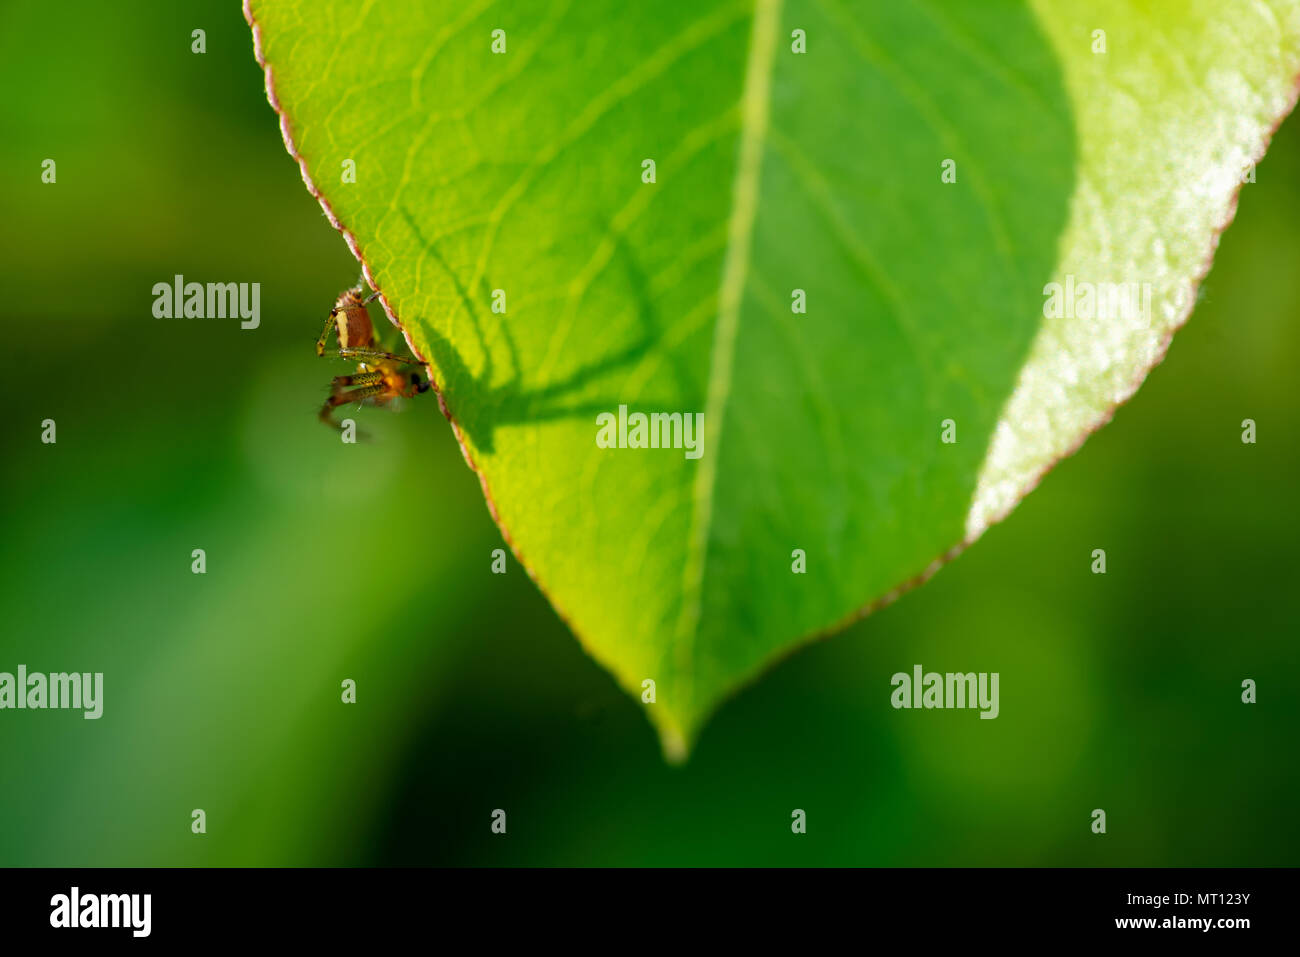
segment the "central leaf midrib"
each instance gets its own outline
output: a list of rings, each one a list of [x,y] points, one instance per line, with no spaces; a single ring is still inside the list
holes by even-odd
[[[717,456],[721,435],[723,418],[729,394],[739,316],[749,266],[760,182],[761,163],[770,110],[770,85],[782,0],[756,0],[749,52],[740,102],[742,120],[727,244],[719,290],[718,311],[708,377],[704,416],[704,449],[695,478],[692,516],[683,573],[683,596],[676,637],[678,693],[683,705],[692,700],[694,640],[698,632],[703,600],[703,586],[717,475]]]

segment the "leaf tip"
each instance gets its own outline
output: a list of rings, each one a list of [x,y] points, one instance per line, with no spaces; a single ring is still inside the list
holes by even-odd
[[[689,756],[689,747],[683,735],[676,728],[660,728],[660,735],[661,748],[665,762],[673,766],[681,766],[685,764]]]

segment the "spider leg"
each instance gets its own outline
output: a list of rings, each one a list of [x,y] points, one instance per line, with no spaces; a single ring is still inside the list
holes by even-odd
[[[345,391],[340,387],[336,387],[336,391],[327,398],[319,413],[319,420],[341,432],[344,427],[333,418],[333,411],[336,407],[354,402],[360,402],[368,398],[375,397],[388,391],[387,386],[380,381],[351,391]],[[340,379],[351,378],[360,378],[359,375],[354,377],[339,377]]]
[[[337,310],[331,310],[325,322],[324,328],[316,344],[316,350],[319,357],[325,355],[325,346],[331,331],[334,327]]]
[[[375,371],[335,377],[331,383],[331,393],[336,395],[347,387],[359,387],[372,385],[382,381],[384,377],[382,372]]]
[[[385,360],[407,365],[423,365],[421,361],[412,357],[400,356],[386,351],[375,349],[341,348],[337,350],[330,350],[329,356],[364,362],[370,362]]]
[[[358,295],[366,288],[370,285],[365,272],[364,268],[359,275],[358,280],[353,289]],[[380,294],[376,288],[364,301],[363,305],[368,303]]]

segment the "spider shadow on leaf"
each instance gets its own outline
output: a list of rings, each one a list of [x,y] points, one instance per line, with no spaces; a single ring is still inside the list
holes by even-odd
[[[481,297],[472,294],[435,244],[427,239],[415,218],[404,207],[400,212],[424,251],[449,279],[463,306],[483,355],[482,368],[476,375],[464,360],[460,350],[428,322],[419,325],[432,355],[426,356],[441,375],[450,408],[455,407],[456,422],[477,448],[489,454],[495,450],[495,434],[497,427],[557,420],[614,411],[629,398],[604,395],[594,399],[587,394],[589,385],[621,369],[630,369],[657,345],[655,308],[650,298],[645,274],[623,236],[597,222],[598,236],[608,232],[615,237],[614,260],[621,265],[634,296],[639,333],[634,342],[583,365],[556,382],[541,387],[526,386],[517,347],[508,323],[501,320],[496,329],[503,341],[510,368],[506,381],[493,385],[495,370],[493,352],[485,337],[484,325],[492,314],[480,315]],[[680,388],[687,380],[675,357],[669,366]],[[475,396],[473,403],[457,401],[461,396]],[[482,286],[491,289],[491,283],[484,280]]]

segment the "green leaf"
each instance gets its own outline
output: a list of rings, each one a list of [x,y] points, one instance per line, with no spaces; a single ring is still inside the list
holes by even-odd
[[[976,538],[1135,390],[1189,310],[1248,165],[1293,103],[1300,64],[1300,0],[1259,0],[1242,8],[1216,2],[854,2],[850,0],[620,3],[519,0],[510,4],[253,0],[248,15],[289,149],[415,351],[429,362],[448,415],[514,551],[593,656],[639,699],[645,678],[656,682],[656,702],[644,705],[670,756],[682,756],[719,700],[792,646],[888,602]],[[703,414],[700,456],[681,448],[598,448],[598,415],[628,412]],[[1047,316],[1047,283],[1150,291],[1149,310],[1103,318]]]

